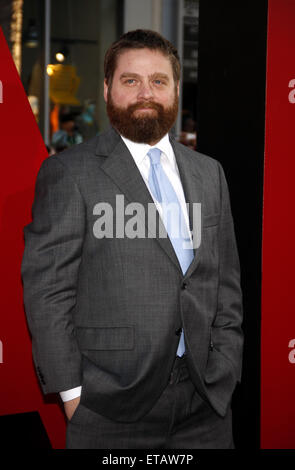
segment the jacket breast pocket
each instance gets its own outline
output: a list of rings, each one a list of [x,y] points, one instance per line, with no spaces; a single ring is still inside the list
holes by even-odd
[[[219,224],[220,214],[217,213],[217,214],[204,215],[203,220],[203,224],[204,228],[218,225]]]
[[[132,350],[134,347],[134,327],[132,326],[108,327],[77,327],[76,330],[77,339],[81,350]]]
[[[201,242],[203,249],[203,258],[207,263],[206,265],[208,269],[210,268],[216,271],[218,264],[218,252],[219,242],[218,237],[219,227],[220,213],[214,213],[209,215],[204,215],[203,220],[202,240]]]

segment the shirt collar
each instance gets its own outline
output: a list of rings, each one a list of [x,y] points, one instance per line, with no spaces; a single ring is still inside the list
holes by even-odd
[[[148,144],[140,143],[136,143],[126,138],[121,135],[122,140],[123,140],[135,161],[137,165],[140,165],[143,161],[146,155],[151,148],[159,148],[168,158],[170,163],[174,165],[175,163],[173,151],[172,147],[170,142],[168,132],[156,145],[152,146]]]

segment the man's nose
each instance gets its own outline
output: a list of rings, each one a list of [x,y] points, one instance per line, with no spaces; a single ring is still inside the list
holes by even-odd
[[[138,95],[138,99],[149,99],[153,97],[153,92],[152,88],[150,84],[145,82],[142,82],[139,89]]]

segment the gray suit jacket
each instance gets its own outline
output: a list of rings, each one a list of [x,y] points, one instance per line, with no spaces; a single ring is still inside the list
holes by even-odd
[[[189,371],[198,393],[221,415],[225,414],[236,384],[240,379],[243,336],[241,331],[242,305],[239,275],[239,265],[227,186],[221,166],[218,162],[171,140],[174,150],[187,202],[202,204],[201,245],[195,252],[195,258],[184,277],[169,238],[96,238],[93,228],[98,217],[92,211],[98,202],[108,202],[112,207],[116,219],[116,195],[123,194],[125,205],[131,202],[140,202],[145,208],[153,201],[133,159],[118,133],[112,128],[105,133],[58,155],[49,157],[42,165],[37,179],[32,223],[25,227],[25,250],[22,265],[25,309],[32,338],[33,356],[40,382],[44,393],[64,391],[82,384],[81,404],[114,420],[126,422],[136,421],[149,411],[161,394],[167,384],[178,346],[180,326],[184,328]]]

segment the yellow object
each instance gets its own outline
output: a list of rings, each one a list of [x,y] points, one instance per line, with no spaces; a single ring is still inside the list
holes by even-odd
[[[75,95],[78,89],[80,83],[80,79],[76,73],[76,67],[71,65],[55,64],[49,64],[47,67],[47,72],[50,77],[50,99],[56,104],[80,105],[80,101],[76,97]]]
[[[46,69],[47,70],[47,74],[50,76],[52,76],[54,72],[53,67],[53,65],[49,64]]]

